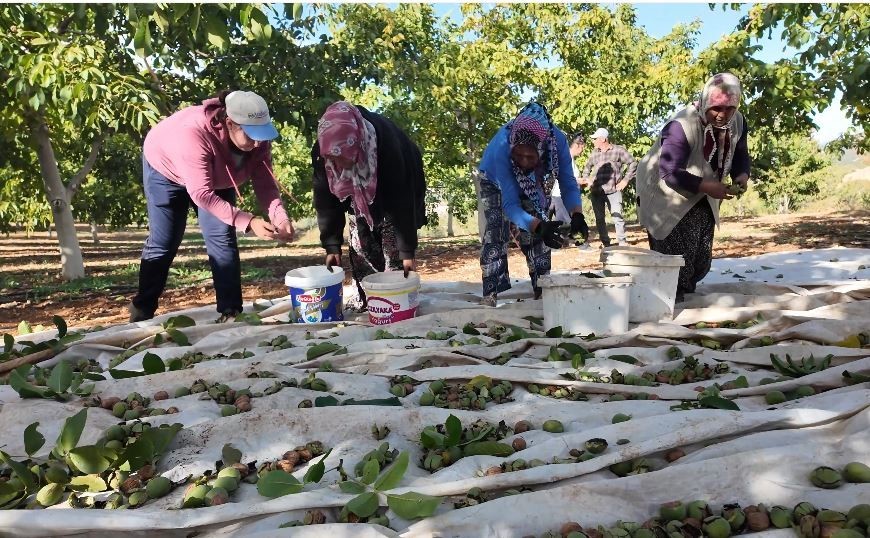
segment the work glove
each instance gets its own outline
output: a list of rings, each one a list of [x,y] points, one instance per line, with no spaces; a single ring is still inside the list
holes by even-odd
[[[558,249],[563,247],[565,238],[560,228],[564,223],[561,221],[553,221],[545,222],[541,221],[537,227],[534,233],[535,236],[541,238],[546,245],[553,249]]]
[[[577,240],[578,236],[582,236],[583,242],[587,242],[589,235],[589,228],[582,213],[576,212],[571,216],[570,231],[570,235]]]

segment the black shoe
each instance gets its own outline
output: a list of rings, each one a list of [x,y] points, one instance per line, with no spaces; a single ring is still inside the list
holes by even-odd
[[[226,309],[222,312],[220,316],[216,321],[216,323],[225,323],[230,321],[234,321],[237,316],[241,313],[241,311],[233,308],[229,308],[231,309]]]
[[[154,312],[147,312],[131,303],[128,307],[128,310],[130,314],[129,322],[133,323],[134,322],[144,321],[152,319],[154,316]]]
[[[680,291],[678,291],[675,298],[675,304],[683,303],[685,300],[684,292]]]

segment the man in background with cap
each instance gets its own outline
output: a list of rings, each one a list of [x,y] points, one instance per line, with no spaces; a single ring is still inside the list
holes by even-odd
[[[227,91],[198,105],[187,107],[164,119],[150,130],[143,144],[143,182],[148,211],[149,233],[141,256],[138,292],[129,306],[131,322],[152,319],[167,281],[170,266],[183,239],[188,213],[192,207],[196,210],[211,267],[220,321],[230,320],[242,311],[241,268],[236,234],[250,232],[262,238],[289,242],[293,239],[294,229],[279,197],[279,187],[272,171],[270,141],[278,137],[264,99],[255,93],[243,91]],[[262,212],[268,216],[269,222],[239,209],[236,202],[243,199],[238,186],[250,179]]]
[[[610,143],[608,129],[598,128],[591,137],[594,147],[579,180],[580,185],[589,186],[590,192],[589,196],[594,212],[598,234],[604,248],[611,245],[605,218],[605,206],[609,207],[615,226],[618,245],[628,245],[625,232],[625,224],[622,211],[622,192],[635,177],[637,163],[624,146]]]

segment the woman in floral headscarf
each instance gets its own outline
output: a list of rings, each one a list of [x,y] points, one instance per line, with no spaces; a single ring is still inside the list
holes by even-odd
[[[515,118],[499,129],[486,148],[478,170],[481,204],[485,220],[480,261],[482,270],[483,290],[483,304],[495,306],[498,293],[511,288],[507,262],[507,249],[510,238],[509,221],[519,228],[519,244],[526,258],[535,298],[540,298],[541,290],[537,285],[538,277],[549,273],[551,264],[550,249],[563,247],[563,221],[548,221],[547,215],[554,183],[560,185],[563,202],[571,215],[570,232],[588,238],[588,229],[581,211],[581,199],[572,168],[572,161],[565,135],[552,122],[545,108],[539,103],[531,102],[523,108]]]
[[[744,190],[749,179],[750,165],[747,143],[747,124],[738,110],[742,94],[740,81],[732,73],[721,73],[710,78],[705,85],[699,101],[676,113],[665,125],[658,140],[640,163],[637,174],[640,224],[648,229],[650,248],[660,253],[684,256],[685,264],[680,270],[676,301],[682,301],[685,293],[693,293],[698,282],[706,276],[711,266],[714,229],[718,222],[719,200],[728,199]],[[728,175],[733,180],[733,187],[723,182]]]
[[[354,306],[365,306],[366,302],[360,283],[365,276],[388,269],[408,272],[416,269],[417,230],[426,224],[424,197],[426,188],[421,154],[418,148],[399,127],[386,117],[340,100],[328,107],[318,123],[318,138],[312,149],[314,206],[316,210],[322,245],[327,252],[326,263],[327,267],[342,266],[341,251],[346,214],[350,214],[349,229],[350,266],[357,285],[361,304]]]

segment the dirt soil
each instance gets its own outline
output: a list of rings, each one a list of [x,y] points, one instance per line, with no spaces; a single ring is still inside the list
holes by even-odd
[[[105,326],[127,321],[126,307],[136,288],[135,276],[124,285],[102,290],[79,291],[73,294],[60,292],[35,298],[29,296],[28,289],[49,283],[59,285],[57,243],[44,234],[28,238],[22,233],[0,238],[0,273],[16,285],[0,288],[0,332],[17,333],[17,325],[22,320],[51,327],[52,316],[61,315],[71,327]],[[714,258],[753,256],[772,252],[841,246],[870,249],[870,212],[850,213],[776,215],[753,218],[728,218],[717,232],[714,247]],[[323,251],[315,245],[279,246],[253,241],[241,248],[243,269],[256,266],[265,277],[243,284],[243,297],[247,300],[283,297],[288,293],[283,283],[283,274],[292,268],[323,263]],[[418,269],[423,279],[431,280],[480,282],[479,245],[476,235],[440,239],[423,240],[418,255]],[[88,274],[112,272],[112,268],[137,264],[146,233],[142,231],[103,234],[97,246],[83,230],[80,238]],[[214,304],[214,298],[210,280],[182,288],[174,288],[171,276],[168,289],[163,295],[158,313]],[[553,270],[589,269],[600,268],[598,242],[593,231],[590,250],[580,251],[574,248],[554,251]],[[175,263],[199,260],[207,267],[205,252],[201,244],[183,246]],[[513,276],[526,278],[525,260],[517,247],[510,249],[509,264]],[[646,236],[637,225],[629,225],[628,230],[630,244],[646,247]]]

